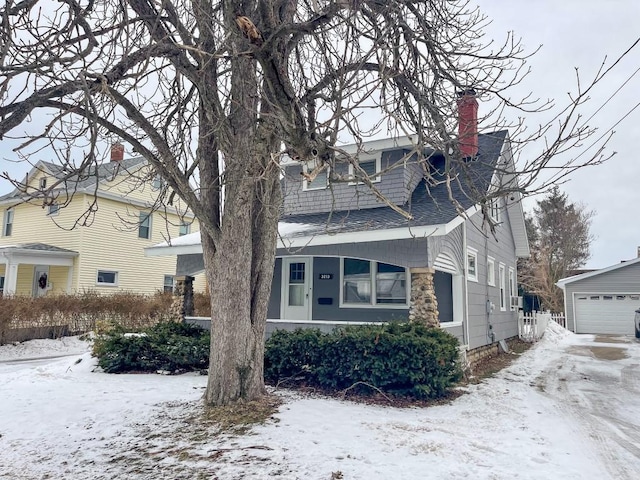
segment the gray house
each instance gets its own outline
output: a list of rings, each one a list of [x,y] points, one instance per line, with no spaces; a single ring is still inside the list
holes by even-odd
[[[449,199],[449,190],[444,182],[428,185],[425,175],[438,179],[446,159],[436,151],[422,151],[428,163],[418,161],[410,138],[367,142],[358,152],[358,165],[370,177],[380,196],[358,180],[358,174],[351,163],[336,163],[334,173],[292,161],[284,165],[283,187],[284,201],[268,317],[268,330],[312,326],[327,330],[346,323],[379,322],[408,319],[415,315],[430,319],[457,337],[469,351],[518,335],[517,313],[516,259],[529,254],[522,207],[518,193],[484,202],[485,197],[498,185],[517,180],[497,173],[513,171],[513,163],[508,133],[500,131],[474,136],[470,150],[461,149],[468,158],[449,187],[459,204],[455,207]],[[177,275],[192,275],[204,269],[199,235],[195,234],[147,249],[147,255],[177,255]],[[409,220],[381,200],[381,196],[410,214]],[[482,209],[496,226],[492,233]],[[348,153],[356,152],[356,146],[342,148]],[[353,181],[331,182],[336,177]],[[477,105],[470,122],[476,122]]]
[[[634,322],[635,310],[640,308],[640,250],[637,258],[595,271],[562,279],[557,284],[564,292],[565,313],[568,329],[578,333],[630,335],[634,334]]]

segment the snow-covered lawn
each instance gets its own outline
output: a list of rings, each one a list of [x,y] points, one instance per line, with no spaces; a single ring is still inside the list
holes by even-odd
[[[283,479],[328,480],[335,478],[370,480],[385,479],[639,479],[640,475],[640,346],[634,339],[603,339],[569,333],[551,324],[543,340],[497,376],[466,388],[469,392],[448,405],[404,409],[356,404],[323,398],[312,398],[281,390],[284,401],[275,420],[242,436],[219,435],[197,421],[206,380],[204,376],[110,375],[94,372],[95,360],[90,356],[88,343],[75,338],[35,341],[0,347],[0,479]]]

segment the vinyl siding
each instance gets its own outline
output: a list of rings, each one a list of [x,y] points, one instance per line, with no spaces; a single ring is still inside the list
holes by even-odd
[[[478,282],[467,281],[469,336],[469,346],[471,349],[493,343],[489,333],[493,332],[495,342],[518,335],[517,322],[517,311],[511,311],[509,305],[509,295],[508,276],[509,268],[514,269],[514,275],[517,275],[516,265],[515,246],[508,217],[504,210],[505,203],[501,199],[501,224],[496,227],[495,235],[482,225],[482,213],[476,213],[466,224],[467,246],[477,249]],[[500,290],[499,267],[500,263],[505,265],[505,283],[507,300],[506,311],[500,311]],[[487,256],[495,258],[495,286],[489,286],[487,282]],[[487,313],[486,304],[488,300],[496,306],[491,313]],[[466,267],[466,252],[465,254],[465,269]]]
[[[68,274],[68,267],[64,266],[49,266],[48,282],[51,287],[47,294],[48,295],[63,294],[67,292]]]
[[[567,328],[572,331],[575,331],[575,315],[573,301],[574,293],[590,293],[594,294],[607,293],[621,293],[625,294],[634,293],[640,293],[640,263],[635,263],[624,267],[570,283],[565,286],[565,307],[567,319]]]
[[[80,256],[78,272],[78,287],[91,289],[104,293],[109,293],[115,290],[127,290],[142,293],[153,293],[164,288],[164,275],[175,272],[175,257],[145,257],[143,248],[162,242],[168,237],[178,237],[179,221],[177,216],[168,215],[168,220],[158,212],[154,212],[151,217],[151,239],[139,238],[137,222],[139,210],[122,203],[102,198],[99,201],[99,212],[90,228],[84,228],[82,232],[82,245],[79,250]],[[96,283],[98,269],[118,272],[117,286],[104,286]],[[121,219],[132,223],[124,225]]]

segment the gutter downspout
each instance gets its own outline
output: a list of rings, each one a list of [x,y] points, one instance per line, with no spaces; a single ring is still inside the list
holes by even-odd
[[[464,271],[463,280],[464,297],[463,314],[463,319],[464,323],[463,330],[463,337],[468,351],[470,347],[469,332],[469,326],[468,305],[469,301],[468,292],[468,282],[467,259],[467,221],[462,223],[463,235],[463,273]]]

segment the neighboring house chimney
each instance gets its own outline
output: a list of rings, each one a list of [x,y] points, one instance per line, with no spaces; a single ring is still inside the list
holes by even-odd
[[[118,142],[111,145],[111,162],[120,162],[123,160],[124,156],[124,146],[123,144]]]
[[[458,109],[459,147],[462,158],[472,158],[477,156],[478,152],[478,104],[475,91],[472,88],[464,91],[458,92]]]

